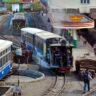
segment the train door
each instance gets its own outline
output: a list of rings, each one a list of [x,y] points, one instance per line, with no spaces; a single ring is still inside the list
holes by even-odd
[[[50,61],[53,66],[57,65],[55,66],[61,66],[61,53],[60,46],[50,46],[51,54]]]
[[[52,61],[50,61],[52,65],[58,65],[60,67],[66,67],[74,65],[73,64],[73,60],[72,51],[72,47],[70,46],[55,46],[57,45],[53,46],[50,47],[51,51],[51,55],[50,60]]]
[[[68,46],[66,47],[67,51],[66,49],[67,53],[67,66],[73,66],[73,59],[72,50],[72,46]]]

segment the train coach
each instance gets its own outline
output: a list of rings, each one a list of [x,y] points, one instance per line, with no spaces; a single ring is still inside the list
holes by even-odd
[[[28,50],[32,50],[33,51],[33,55],[32,56],[34,61],[36,61],[36,63],[46,68],[50,68],[55,69],[60,72],[62,72],[69,71],[72,66],[73,62],[72,50],[72,46],[71,45],[67,45],[67,40],[66,42],[65,38],[53,33],[39,29],[35,28],[31,28],[27,27],[26,28],[22,28],[21,31],[21,35],[22,43],[25,43]]]
[[[12,49],[12,44],[14,44],[10,41],[0,39],[0,80],[6,76],[12,69],[12,50],[11,47]]]
[[[24,13],[15,13],[11,21],[11,24],[13,35],[19,35],[20,37],[21,34],[20,29],[26,27],[26,19]]]

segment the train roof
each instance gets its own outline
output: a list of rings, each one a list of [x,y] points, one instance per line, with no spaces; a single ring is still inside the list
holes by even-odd
[[[25,27],[27,28],[23,28],[20,30],[26,33],[35,34],[41,38],[45,40],[51,38],[65,38],[58,35],[51,32],[50,32],[36,28]]]
[[[25,28],[21,28],[21,31],[27,33],[34,34],[44,31],[42,30],[37,28],[33,28],[27,27]]]
[[[46,31],[45,32],[39,33],[36,35],[45,40],[47,39],[54,38],[64,38],[56,34]]]
[[[25,16],[19,16],[21,15],[17,16],[19,15],[15,16],[11,19],[13,20],[18,19],[20,19],[23,20],[21,19],[25,20],[26,19]]]
[[[69,47],[73,47],[73,44],[66,44],[64,45],[59,43],[57,44],[50,44],[51,48],[53,46],[64,46]]]
[[[6,40],[4,40],[0,39],[0,46],[1,44],[0,48],[0,52],[11,46],[13,43],[13,42]]]
[[[12,25],[12,22],[15,20],[25,20],[26,21],[25,15],[22,13],[15,13],[12,19],[11,20],[10,25]]]

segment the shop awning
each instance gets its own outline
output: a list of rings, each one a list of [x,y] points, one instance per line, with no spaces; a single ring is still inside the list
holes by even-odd
[[[89,28],[93,28],[94,26],[94,20],[93,20],[90,18],[82,14],[78,13],[68,13],[63,10],[59,9],[60,10],[57,9],[55,9],[49,12],[49,16],[51,23],[54,28],[69,29],[78,29]]]

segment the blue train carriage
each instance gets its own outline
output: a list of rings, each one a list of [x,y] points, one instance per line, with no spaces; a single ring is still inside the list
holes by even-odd
[[[6,76],[12,69],[12,50],[11,47],[12,49],[12,44],[14,44],[10,41],[0,39],[0,80]]]
[[[35,28],[31,28],[27,27],[26,28],[22,28],[21,30],[21,34],[22,42],[26,44],[28,50],[32,50],[33,52],[33,57],[32,55],[33,59],[37,62],[36,63],[46,68],[59,68],[63,65],[61,63],[61,65],[58,63],[61,62],[61,59],[58,59],[59,61],[60,62],[56,61],[55,59],[53,55],[54,55],[56,54],[52,51],[53,49],[52,44],[60,44],[60,46],[53,46],[57,48],[55,49],[58,50],[58,47],[60,50],[64,48],[62,47],[64,46],[65,49],[66,42],[65,38],[53,33],[43,30]],[[58,54],[61,54],[64,50],[63,51],[59,51],[60,53]],[[66,67],[66,63],[63,67]],[[61,49],[59,47],[61,46]],[[63,41],[63,44],[62,43]]]

